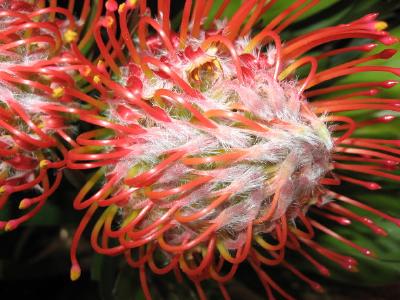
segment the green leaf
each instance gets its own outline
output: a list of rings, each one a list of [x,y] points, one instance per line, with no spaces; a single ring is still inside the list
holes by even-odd
[[[228,5],[223,14],[221,18],[221,19],[225,18],[230,19],[237,10],[241,5],[241,0],[234,0]],[[207,19],[205,23],[206,28],[208,27],[215,18],[215,16],[218,10],[223,2],[223,0],[215,0],[213,3]]]

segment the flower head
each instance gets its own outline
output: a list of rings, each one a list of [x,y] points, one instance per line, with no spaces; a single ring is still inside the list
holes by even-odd
[[[399,111],[399,100],[378,97],[379,90],[397,85],[395,81],[356,83],[331,86],[325,84],[336,78],[362,72],[386,72],[400,75],[398,68],[369,64],[375,59],[390,59],[396,50],[388,49],[322,70],[319,66],[324,59],[350,52],[371,52],[377,45],[369,43],[328,50],[317,55],[312,50],[338,40],[354,38],[373,40],[388,46],[398,41],[385,30],[386,23],[377,21],[377,14],[370,14],[351,23],[315,30],[287,41],[282,41],[280,33],[319,1],[297,0],[258,32],[252,32],[252,28],[275,1],[247,0],[228,21],[220,19],[230,1],[223,1],[210,24],[204,22],[212,7],[213,1],[185,1],[179,30],[173,31],[170,20],[170,1],[158,0],[158,15],[154,19],[144,0],[128,0],[119,6],[115,0],[105,2],[105,15],[100,17],[101,8],[95,11],[95,23],[80,42],[75,41],[80,31],[66,30],[63,35],[73,52],[54,63],[57,70],[75,70],[88,82],[85,95],[66,80],[52,89],[53,97],[68,95],[85,102],[81,108],[77,100],[70,106],[50,105],[44,111],[53,117],[53,110],[79,115],[80,120],[96,128],[80,134],[67,155],[67,167],[71,169],[98,169],[74,199],[74,208],[87,210],[74,236],[71,251],[71,277],[74,281],[81,274],[75,251],[81,235],[98,208],[106,207],[92,229],[91,244],[97,252],[108,255],[124,254],[128,264],[140,270],[140,278],[147,299],[152,298],[146,280],[146,266],[159,275],[173,270],[179,279],[181,271],[194,282],[201,299],[205,298],[200,282],[209,278],[217,281],[224,298],[229,299],[224,284],[231,279],[242,262],[248,261],[262,282],[269,297],[273,299],[273,291],[288,299],[293,298],[268,276],[268,266],[281,265],[319,292],[323,288],[291,264],[287,251],[295,251],[325,276],[329,276],[329,269],[310,254],[310,248],[347,270],[354,271],[358,267],[355,259],[324,247],[313,240],[317,230],[368,256],[374,256],[373,252],[340,235],[326,225],[324,219],[347,226],[353,221],[362,223],[378,235],[387,235],[386,231],[371,220],[357,214],[346,205],[371,212],[400,226],[400,220],[339,193],[336,186],[346,182],[373,190],[381,188],[375,178],[399,181],[400,177],[393,171],[400,160],[399,141],[356,137],[357,130],[378,123],[390,122],[395,116],[386,114],[359,122],[344,113],[355,111]],[[83,55],[92,33],[100,55],[93,63]],[[88,1],[84,1],[80,21],[88,15]],[[296,75],[300,68],[308,72],[303,76]]]
[[[0,122],[0,209],[7,204],[11,206],[14,199],[8,201],[13,194],[18,193],[19,197],[12,197],[20,200],[19,208],[25,212],[18,217],[10,220],[0,221],[0,228],[12,230],[35,215],[45,203],[46,199],[53,193],[60,183],[62,176],[60,169],[66,165],[63,158],[67,153],[67,148],[62,144],[63,139],[71,140],[68,136],[69,125],[62,113],[72,101],[65,89],[74,85],[74,80],[69,75],[64,73],[67,68],[61,67],[73,59],[63,54],[66,44],[64,33],[71,32],[75,27],[74,19],[68,10],[52,7],[44,8],[38,3],[30,1],[12,1],[2,0],[0,4]],[[55,13],[65,15],[65,20],[55,20]],[[56,170],[53,176],[49,176],[48,170]]]

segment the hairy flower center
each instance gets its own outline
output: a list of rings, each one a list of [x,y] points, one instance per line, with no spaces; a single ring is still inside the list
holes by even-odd
[[[189,45],[175,57],[157,56],[160,65],[149,64],[155,76],[147,77],[136,64],[122,69],[127,87],[137,87],[138,82],[142,83],[142,92],[153,108],[161,109],[168,114],[168,121],[162,122],[137,111],[137,121],[147,132],[133,138],[129,158],[118,164],[116,171],[127,170],[129,178],[151,177],[151,172],[159,174],[136,189],[124,211],[129,214],[150,199],[157,205],[142,226],[151,224],[172,207],[176,207],[176,221],[169,231],[170,242],[180,243],[189,236],[195,236],[212,223],[229,249],[230,242],[241,243],[239,238],[249,223],[254,222],[257,232],[269,232],[279,218],[285,215],[295,219],[299,209],[303,209],[313,202],[319,188],[320,181],[330,168],[330,155],[333,145],[329,132],[324,122],[313,113],[299,90],[297,81],[277,81],[274,77],[274,48],[264,54],[257,52],[247,54],[237,45],[236,50],[245,66],[241,79],[239,79],[234,59],[221,47],[213,46],[204,51],[194,45]],[[184,83],[174,83],[165,74],[170,70],[184,79]],[[117,107],[114,118],[127,122],[126,114],[118,113]]]

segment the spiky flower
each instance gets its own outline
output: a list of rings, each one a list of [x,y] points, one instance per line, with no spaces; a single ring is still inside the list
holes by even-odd
[[[56,7],[43,8],[39,1],[15,1],[1,0],[0,5],[0,167],[0,209],[5,207],[11,210],[16,199],[20,200],[19,208],[24,211],[20,216],[10,220],[0,220],[0,229],[12,230],[35,215],[45,203],[47,198],[57,189],[63,174],[58,170],[66,165],[64,158],[68,150],[62,142],[63,139],[73,142],[67,135],[68,125],[62,112],[71,112],[66,108],[72,104],[71,95],[64,89],[74,86],[74,79],[64,72],[69,68],[61,67],[74,59],[62,54],[66,43],[72,41],[75,24],[74,18],[68,10]],[[64,20],[55,18],[56,13],[64,16]],[[57,170],[49,177],[48,170]],[[14,197],[15,192],[19,195]]]
[[[336,187],[345,181],[372,190],[381,188],[373,179],[378,177],[398,181],[400,176],[392,172],[399,161],[399,141],[353,137],[359,128],[393,120],[392,114],[359,122],[342,113],[361,110],[384,111],[399,111],[399,100],[383,99],[377,95],[380,89],[395,86],[395,81],[357,83],[324,87],[324,83],[341,76],[364,72],[387,72],[400,75],[399,68],[369,65],[369,61],[390,58],[396,51],[391,49],[340,64],[326,70],[319,69],[319,63],[327,58],[350,52],[370,52],[376,44],[365,44],[330,50],[314,56],[310,50],[333,41],[352,38],[371,39],[388,46],[398,41],[385,31],[386,24],[376,20],[377,14],[368,15],[351,23],[312,31],[287,41],[281,41],[280,33],[319,1],[297,0],[258,32],[251,32],[252,27],[276,1],[247,0],[229,20],[219,19],[230,1],[224,1],[209,25],[203,23],[214,1],[186,1],[178,31],[174,33],[170,21],[170,1],[158,0],[158,18],[152,18],[145,1],[127,1],[119,6],[115,0],[106,1],[106,15],[99,20],[92,30],[101,58],[93,64],[80,53],[77,46],[73,44],[81,72],[105,106],[98,110],[80,111],[80,120],[99,127],[78,136],[78,146],[69,152],[67,166],[72,169],[98,169],[74,200],[74,208],[88,209],[74,237],[71,252],[71,277],[76,280],[81,272],[76,256],[77,244],[85,227],[99,208],[107,207],[92,229],[91,244],[97,252],[108,255],[124,254],[129,265],[140,269],[140,278],[147,299],[151,298],[145,275],[146,266],[159,275],[172,271],[185,273],[194,283],[201,299],[206,298],[200,284],[203,279],[217,280],[224,298],[229,299],[224,283],[231,279],[242,262],[248,261],[264,285],[268,296],[273,300],[273,290],[288,299],[293,299],[268,276],[268,266],[282,265],[319,292],[323,288],[296,268],[286,257],[289,250],[297,252],[323,275],[329,275],[329,270],[308,253],[310,247],[347,270],[356,270],[356,260],[319,245],[313,238],[316,230],[328,235],[368,256],[373,256],[372,251],[345,238],[324,225],[324,218],[345,225],[355,221],[360,222],[379,235],[386,235],[386,231],[369,219],[355,213],[342,204],[347,204],[373,213],[398,225],[399,220],[337,192]],[[308,74],[298,78],[295,71],[308,66]],[[222,274],[227,265],[231,265],[228,273]],[[369,179],[361,179],[358,174],[365,174]],[[332,95],[340,90],[340,96]]]

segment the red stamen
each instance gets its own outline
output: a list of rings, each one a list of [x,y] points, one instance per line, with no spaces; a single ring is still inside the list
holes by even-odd
[[[376,215],[393,223],[400,227],[400,219],[388,215],[384,213],[365,204],[345,196],[336,193],[329,190],[328,195],[332,196],[336,199],[344,202],[354,206],[370,212]]]
[[[190,15],[190,12],[192,4],[192,0],[185,1],[185,3],[182,18],[180,28],[180,48],[182,49],[185,47],[186,43],[187,36],[188,32],[188,27]]]
[[[367,256],[375,256],[371,250],[362,247],[345,238],[332,230],[326,227],[314,220],[310,220],[311,224],[316,228],[320,230],[326,234],[351,247],[357,250],[361,253]]]

